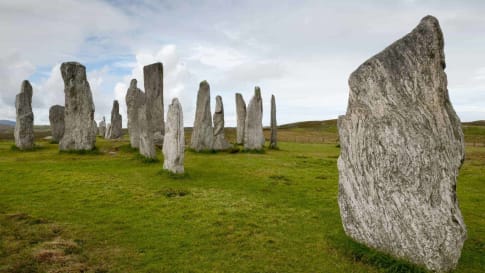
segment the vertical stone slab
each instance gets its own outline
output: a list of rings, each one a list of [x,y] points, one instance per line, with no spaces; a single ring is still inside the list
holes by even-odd
[[[346,115],[338,118],[341,152],[338,162],[339,176],[339,191],[338,202],[345,233],[357,241],[400,258],[425,266],[431,271],[446,272],[456,267],[466,236],[466,228],[458,204],[456,192],[457,177],[464,158],[464,141],[460,121],[449,100],[445,70],[444,39],[437,19],[427,15],[414,30],[367,61],[355,70],[349,78],[350,92]]]
[[[163,147],[164,161],[163,168],[173,173],[179,174],[184,173],[184,157],[185,139],[184,134],[183,113],[181,105],[176,97],[169,106],[167,116],[166,129],[164,139]]]
[[[275,97],[276,96],[272,95],[271,100],[271,120],[270,124],[271,128],[271,132],[270,143],[269,148],[273,149],[277,149],[278,148],[277,141],[277,129],[276,110],[276,106]]]
[[[152,130],[150,129],[151,119],[151,111],[147,107],[147,98],[146,94],[142,92],[140,95],[140,100],[143,102],[138,109],[138,120],[140,132],[139,140],[139,144],[138,146],[140,154],[149,159],[157,159],[156,153]]]
[[[255,93],[248,105],[247,110],[247,114],[245,124],[245,135],[244,148],[250,150],[262,150],[264,146],[265,139],[263,134],[262,117],[262,101],[261,92],[259,87],[255,87]]]
[[[212,146],[214,141],[212,123],[210,103],[210,87],[207,81],[202,81],[199,86],[199,89],[197,99],[196,112],[191,140],[191,148],[197,152],[207,150],[212,150]]]
[[[235,98],[236,96],[236,104],[237,124],[237,129],[236,144],[240,145],[244,143],[244,134],[246,115],[246,104],[241,93],[236,93]]]
[[[98,130],[98,134],[103,137],[105,137],[106,133],[106,123],[104,115],[102,121],[100,121]]]
[[[147,98],[146,102],[147,104],[147,111],[150,111],[151,119],[149,127],[153,135],[153,139],[155,144],[159,146],[163,145],[163,139],[165,127],[164,120],[163,86],[163,67],[162,63],[159,62],[145,66],[144,67],[144,82],[145,94]]]
[[[16,147],[22,150],[28,150],[34,148],[34,134],[33,125],[34,117],[32,109],[32,100],[33,92],[32,87],[29,81],[25,80],[22,83],[20,93],[16,95],[15,105],[16,109],[16,122],[14,130],[14,135]]]
[[[49,117],[50,125],[51,129],[52,141],[58,143],[62,138],[64,134],[65,123],[64,122],[64,106],[58,105],[53,105],[49,110]]]
[[[63,137],[60,142],[59,148],[61,151],[70,150],[91,150],[95,148],[96,135],[93,127],[94,113],[94,105],[91,90],[86,75],[86,69],[82,64],[75,62],[66,62],[61,65],[61,74],[64,82],[65,104],[65,129]]]
[[[213,149],[217,151],[218,150],[226,150],[230,148],[231,148],[231,146],[229,142],[225,139],[224,128],[224,109],[222,100],[221,96],[217,96],[216,99],[216,106],[215,111],[213,116],[214,128],[214,140]]]
[[[119,102],[116,100],[114,100],[112,109],[111,114],[111,125],[110,129],[111,129],[110,139],[117,139],[121,138],[122,134],[122,117],[119,112]]]
[[[105,139],[111,139],[112,128],[111,123],[108,123],[106,126]]]
[[[145,102],[145,96],[141,90],[137,87],[137,83],[136,79],[132,79],[125,98],[127,107],[127,114],[128,118],[127,122],[129,135],[130,139],[130,143],[131,147],[135,148],[139,148],[140,137],[139,116],[138,118],[139,109]]]

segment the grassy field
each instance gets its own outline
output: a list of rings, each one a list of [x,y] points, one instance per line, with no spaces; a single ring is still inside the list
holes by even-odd
[[[128,144],[128,140],[109,141],[97,138],[97,152],[84,154],[58,153],[58,145],[39,140],[36,151],[24,152],[12,149],[12,140],[0,140],[0,272],[425,272],[423,270],[374,251],[353,242],[343,233],[337,202],[338,174],[336,163],[339,152],[336,143],[335,122],[290,125],[280,130],[280,136],[287,141],[280,143],[280,150],[261,153],[200,153],[186,152],[186,176],[172,176],[162,171],[162,155],[159,162],[146,164]],[[485,146],[467,146],[467,158],[461,171],[457,190],[461,208],[468,228],[468,237],[456,272],[484,272],[485,265]],[[330,143],[316,143],[319,137]],[[473,129],[480,138],[480,128]],[[228,134],[231,140],[234,134],[229,129]]]

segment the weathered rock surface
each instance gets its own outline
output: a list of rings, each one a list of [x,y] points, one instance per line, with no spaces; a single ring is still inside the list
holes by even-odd
[[[152,132],[155,145],[159,146],[163,145],[163,139],[165,127],[164,120],[163,86],[163,67],[162,63],[159,62],[145,66],[144,67],[144,82],[145,94],[147,98],[146,102],[147,104],[147,111],[150,111],[151,119],[149,127]]]
[[[117,100],[114,100],[112,109],[111,114],[111,125],[110,129],[111,129],[110,135],[110,139],[117,139],[121,138],[122,134],[122,117],[119,112],[119,104]]]
[[[226,150],[230,148],[231,148],[231,144],[225,139],[224,128],[224,109],[222,100],[221,96],[216,96],[216,104],[215,111],[213,116],[214,128],[214,138],[213,149],[216,150]]]
[[[89,84],[87,80],[85,67],[81,64],[76,62],[67,62],[62,64],[60,69],[64,83],[65,103],[65,128],[63,137],[60,142],[59,146],[60,150],[92,150],[95,146],[96,136],[93,128],[94,112],[95,110],[92,95]]]
[[[64,129],[65,125],[64,120],[64,106],[58,105],[53,105],[49,110],[49,118],[51,130],[52,140],[53,141],[58,143],[62,138],[64,134]]]
[[[103,137],[105,137],[106,133],[106,123],[105,118],[103,115],[103,119],[104,120],[100,121],[98,129],[98,134]]]
[[[265,140],[263,133],[262,118],[262,101],[261,92],[259,87],[255,87],[255,93],[253,97],[250,101],[247,108],[247,114],[245,122],[245,130],[244,134],[245,138],[244,144],[244,148],[250,150],[259,150],[263,149]]]
[[[272,149],[276,149],[278,148],[277,143],[277,129],[276,110],[276,106],[275,97],[276,96],[272,95],[271,100],[271,120],[270,124],[271,128],[271,134],[269,147]]]
[[[346,115],[339,118],[338,124],[340,137],[341,153],[338,160],[339,178],[339,208],[345,232],[354,239],[369,246],[424,266],[433,271],[449,271],[457,265],[466,236],[466,229],[458,204],[456,193],[456,179],[464,158],[464,142],[460,122],[449,100],[447,88],[447,78],[444,71],[445,65],[443,36],[437,19],[427,15],[413,31],[364,63],[349,78],[350,94]]]
[[[183,113],[181,105],[176,97],[169,106],[167,114],[166,130],[165,133],[163,146],[164,162],[163,168],[173,173],[177,173],[179,174],[184,173],[184,159],[185,139],[184,134]]]
[[[99,135],[98,134],[98,126],[96,121],[94,119],[93,121],[93,127],[95,136]]]
[[[132,79],[130,86],[128,90],[125,98],[127,107],[127,112],[128,118],[127,122],[129,135],[130,139],[130,143],[131,147],[138,148],[140,140],[140,133],[139,120],[138,115],[139,109],[145,102],[145,96],[143,92],[137,87],[137,83],[136,79]]]
[[[111,139],[112,128],[111,123],[108,123],[106,126],[105,139]]]
[[[246,111],[246,104],[241,93],[236,93],[235,98],[236,96],[236,109],[237,119],[236,144],[243,144],[244,142],[244,131],[245,127]]]
[[[34,149],[34,134],[33,127],[34,115],[32,109],[32,100],[33,92],[32,87],[29,81],[25,80],[22,83],[20,93],[16,95],[15,105],[16,109],[16,122],[14,130],[14,135],[16,147],[22,150]]]
[[[210,87],[207,81],[202,81],[200,84],[197,99],[196,112],[191,140],[191,148],[197,151],[212,150],[212,146],[214,141],[212,123],[210,103]]]
[[[143,91],[140,95],[140,100],[143,102],[138,109],[138,119],[140,132],[139,139],[139,144],[138,146],[140,154],[149,159],[156,159],[156,153],[155,146],[153,138],[153,133],[149,126],[150,126],[151,122],[151,111],[148,110],[146,100],[148,99]]]

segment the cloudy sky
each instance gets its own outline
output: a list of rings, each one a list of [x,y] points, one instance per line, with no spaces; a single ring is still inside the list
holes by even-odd
[[[456,110],[463,121],[485,119],[485,1],[414,1],[410,0],[392,1],[280,1],[184,1],[130,0],[94,1],[80,0],[16,1],[0,0],[0,119],[15,120],[14,100],[23,79],[30,80],[34,88],[33,105],[36,124],[48,124],[48,110],[51,105],[64,103],[63,86],[59,69],[61,62],[78,61],[86,66],[96,108],[95,119],[99,121],[104,115],[108,120],[113,99],[119,99],[124,122],[126,118],[125,95],[131,78],[136,78],[143,90],[142,66],[159,61],[164,64],[165,105],[178,96],[184,109],[185,124],[190,127],[193,122],[196,95],[199,81],[206,80],[210,83],[213,109],[216,95],[221,95],[225,106],[226,126],[235,125],[235,92],[241,92],[248,103],[256,84],[262,88],[264,107],[264,124],[269,124],[269,104],[271,93],[276,95],[279,124],[297,121],[332,119],[345,112],[348,94],[347,78],[361,63],[413,29],[424,15],[430,14],[438,17],[445,36],[445,49],[450,97]]]

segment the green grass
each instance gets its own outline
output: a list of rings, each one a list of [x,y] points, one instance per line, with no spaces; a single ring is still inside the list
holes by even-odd
[[[108,141],[97,138],[97,153],[58,153],[58,146],[44,141],[36,142],[40,148],[33,152],[11,150],[12,141],[0,141],[0,272],[33,272],[62,267],[84,268],[86,272],[424,272],[423,269],[372,250],[350,240],[343,232],[337,203],[338,175],[336,165],[339,149],[335,144],[305,144],[280,142],[278,151],[266,149],[264,153],[200,153],[186,152],[185,167],[187,175],[173,175],[162,171],[163,157],[159,154],[158,163],[147,164],[138,158],[136,150],[129,147],[128,140]],[[485,147],[467,147],[467,158],[459,176],[458,195],[468,231],[468,237],[456,272],[483,272],[485,265]],[[49,245],[60,240],[67,242],[56,249],[69,263],[61,264],[51,260]]]

